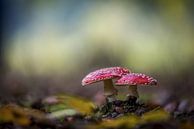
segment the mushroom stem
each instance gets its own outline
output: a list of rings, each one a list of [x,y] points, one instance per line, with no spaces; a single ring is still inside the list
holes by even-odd
[[[128,92],[127,96],[129,97],[130,96],[134,96],[138,98],[139,96],[137,89],[137,85],[130,85],[128,88]]]
[[[113,84],[112,79],[107,79],[109,80],[104,80],[104,94],[108,100],[108,102],[112,102],[112,101],[116,100],[115,94],[116,95],[117,94],[117,90],[118,89],[114,88]]]

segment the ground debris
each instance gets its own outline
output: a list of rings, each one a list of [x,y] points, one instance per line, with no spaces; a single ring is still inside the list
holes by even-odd
[[[36,101],[29,106],[22,106],[16,103],[6,104],[2,104],[0,107],[0,129],[58,129],[116,129],[124,129],[122,128],[131,129],[189,129],[194,129],[194,110],[186,110],[184,105],[187,105],[187,101],[185,101],[180,105],[177,104],[173,110],[166,110],[165,106],[161,106],[150,102],[143,103],[135,98],[130,98],[126,100],[118,100],[110,102],[98,107],[91,102],[82,98],[73,96],[63,95],[57,96],[52,96],[45,99]]]

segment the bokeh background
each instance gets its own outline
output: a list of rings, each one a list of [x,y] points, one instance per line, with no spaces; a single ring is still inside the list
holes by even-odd
[[[161,98],[173,93],[173,96],[192,99],[194,92],[194,10],[194,1],[186,0],[116,0],[56,0],[1,0],[1,23],[2,41],[0,45],[1,50],[0,63],[0,76],[1,80],[0,85],[0,101],[11,101],[29,99],[38,99],[50,95],[61,93],[65,93],[79,95],[93,99],[95,95],[103,92],[102,83],[98,83],[90,86],[84,87],[81,86],[81,80],[87,73],[100,68],[115,66],[122,66],[130,69],[134,72],[141,72],[155,77],[160,84],[156,87],[140,87],[141,96],[145,97]],[[124,94],[125,88],[123,87],[120,94]]]

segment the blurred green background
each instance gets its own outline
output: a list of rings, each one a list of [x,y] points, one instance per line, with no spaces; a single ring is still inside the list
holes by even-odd
[[[1,2],[2,17],[1,20],[2,32],[1,55],[1,77],[0,92],[1,100],[28,98],[38,98],[57,93],[71,93],[93,98],[95,94],[103,90],[100,83],[86,87],[81,87],[81,80],[85,75],[94,70],[101,68],[115,66],[121,66],[129,68],[134,72],[141,72],[155,77],[159,83],[158,87],[140,87],[140,93],[151,95],[158,97],[164,96],[168,93],[183,97],[191,97],[194,92],[194,31],[194,1],[184,0],[116,0],[79,0],[81,1],[71,0],[68,1],[62,0],[3,0]]]

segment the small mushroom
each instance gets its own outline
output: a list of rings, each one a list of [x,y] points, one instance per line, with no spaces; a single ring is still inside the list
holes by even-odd
[[[126,69],[127,68],[117,67],[111,67],[109,68],[103,68],[90,73],[82,80],[82,84],[83,86],[87,85],[101,81],[105,82],[104,83],[104,94],[108,101],[110,102],[115,100],[115,97],[117,93],[117,91],[114,87],[113,84],[112,79],[120,77],[123,75],[130,73],[130,70]]]
[[[152,77],[148,76],[144,74],[138,73],[131,73],[127,74],[123,76],[118,80],[117,80],[115,84],[118,86],[127,86],[125,85],[129,86],[128,95],[127,95],[128,97],[133,96],[137,97],[138,99],[139,95],[137,89],[137,85],[155,85],[157,84],[157,80]]]

